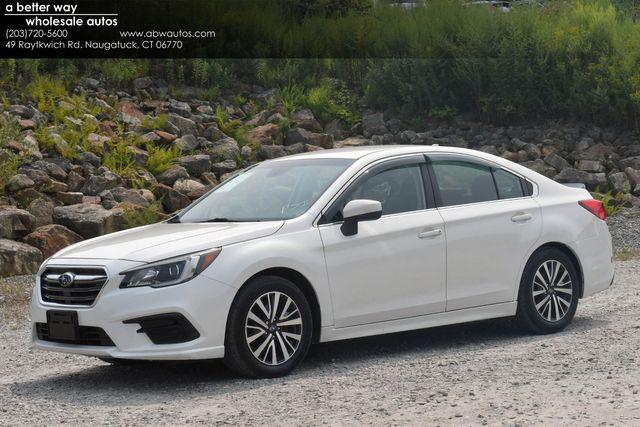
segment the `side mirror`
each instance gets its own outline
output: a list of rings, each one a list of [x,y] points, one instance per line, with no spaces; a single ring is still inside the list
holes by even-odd
[[[342,214],[344,222],[341,227],[341,231],[346,236],[356,235],[358,231],[358,222],[376,220],[380,218],[382,214],[382,206],[379,201],[364,199],[357,199],[347,203],[342,210]]]

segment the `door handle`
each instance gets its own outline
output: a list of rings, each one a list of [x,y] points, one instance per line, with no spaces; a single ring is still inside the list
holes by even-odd
[[[429,230],[422,232],[418,234],[418,238],[423,239],[436,237],[442,234],[442,229],[429,229]]]
[[[529,221],[533,218],[531,214],[522,212],[520,212],[511,217],[511,221],[514,222],[525,222]]]

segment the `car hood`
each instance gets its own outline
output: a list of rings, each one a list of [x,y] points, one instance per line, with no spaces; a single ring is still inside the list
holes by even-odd
[[[152,262],[199,251],[263,237],[273,234],[283,225],[285,221],[271,221],[267,222],[231,223],[160,223],[136,228],[102,236],[84,241],[68,247],[55,254],[53,258],[94,259],[116,259],[143,262]]]

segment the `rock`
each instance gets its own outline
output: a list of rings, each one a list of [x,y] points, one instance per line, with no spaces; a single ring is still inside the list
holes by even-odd
[[[170,144],[176,140],[177,139],[177,135],[171,134],[171,133],[160,130],[154,130],[155,134],[160,138],[159,142],[165,144]]]
[[[299,143],[316,145],[325,148],[333,148],[333,136],[328,134],[311,132],[303,128],[293,128],[288,131],[284,143],[286,145],[291,145]]]
[[[553,153],[548,155],[544,158],[544,162],[551,166],[559,172],[563,169],[569,167],[570,167],[570,165],[564,158],[557,154]]]
[[[624,172],[627,176],[630,183],[631,189],[634,194],[636,194],[636,189],[640,190],[640,170],[634,169],[629,167],[624,170]]]
[[[189,178],[189,175],[187,171],[183,166],[178,165],[174,165],[159,175],[157,177],[158,181],[164,184],[169,185],[173,185],[178,179],[183,178]]]
[[[90,176],[83,186],[81,190],[83,194],[91,196],[95,196],[101,193],[102,191],[113,188],[122,184],[122,179],[117,175],[112,172],[109,172],[102,175],[94,175]]]
[[[240,155],[240,149],[238,144],[236,140],[232,138],[228,137],[206,146],[206,153],[209,154],[212,162],[219,162],[227,160],[233,160],[237,159]]]
[[[485,153],[497,156],[499,156],[499,152],[498,151],[494,145],[485,145],[481,147],[478,150]]]
[[[556,182],[566,183],[584,183],[589,190],[594,190],[598,187],[602,190],[606,185],[606,177],[604,173],[592,173],[579,170],[572,168],[565,168],[553,178]]]
[[[301,143],[296,143],[296,144],[285,146],[285,148],[287,155],[297,154],[302,153],[305,151],[305,145]]]
[[[279,145],[261,145],[258,151],[258,154],[261,159],[271,159],[281,157],[287,155],[286,151],[284,147]]]
[[[554,178],[557,173],[556,169],[552,167],[540,159],[535,159],[537,160],[522,162],[522,165],[549,178]]]
[[[155,177],[148,171],[143,169],[139,169],[134,172],[134,178],[139,181],[146,187],[152,187],[157,184],[157,181]]]
[[[110,209],[114,208],[117,204],[113,195],[110,190],[105,190],[99,194],[100,204],[106,209]]]
[[[127,151],[132,155],[134,163],[139,166],[145,167],[147,163],[149,157],[149,153],[142,149],[132,145],[126,147]]]
[[[282,130],[278,126],[274,124],[266,124],[255,128],[248,132],[247,133],[246,137],[249,142],[258,145],[278,145],[282,144],[284,137]]]
[[[207,186],[213,187],[218,185],[218,181],[215,174],[211,172],[206,172],[202,174],[200,178],[203,184]]]
[[[419,138],[417,133],[411,130],[406,130],[399,133],[400,140],[402,144],[409,144],[414,145],[419,144],[421,143],[421,139]]]
[[[197,138],[193,135],[185,135],[177,139],[173,142],[173,146],[177,147],[181,152],[189,152],[195,150],[199,147],[200,143]]]
[[[178,180],[174,183],[173,188],[177,191],[187,196],[192,200],[197,199],[203,195],[207,192],[207,188],[201,183],[191,179],[187,179],[183,178]]]
[[[629,183],[627,179],[627,175],[623,172],[616,172],[618,173],[613,173],[608,176],[607,179],[610,189],[615,193],[622,192],[626,192],[628,189]]]
[[[41,159],[43,158],[42,154],[39,149],[39,144],[35,137],[32,133],[29,133],[20,139],[8,141],[5,146],[10,149],[25,157],[32,157],[36,158]]]
[[[370,145],[371,141],[368,139],[358,136],[354,137],[351,137],[346,139],[342,141],[338,141],[335,145],[337,147],[353,147]]]
[[[53,196],[58,200],[65,205],[72,205],[82,203],[83,197],[83,193],[79,192],[58,192]]]
[[[222,140],[220,139],[228,138],[228,136],[221,131],[217,126],[218,125],[211,125],[205,129],[203,133],[203,137],[212,142]]]
[[[0,276],[4,277],[16,275],[35,274],[43,260],[42,253],[38,249],[23,243],[4,239],[0,239]]]
[[[640,169],[640,155],[636,156],[627,158],[620,160],[619,164],[621,169],[623,170],[627,168],[632,168],[637,170]]]
[[[143,90],[151,88],[153,84],[153,80],[149,77],[141,77],[134,80],[133,83],[134,90],[137,91]]]
[[[363,133],[365,137],[369,138],[373,135],[382,135],[389,132],[386,126],[383,113],[376,113],[372,114],[364,115],[362,119],[362,123]]]
[[[294,125],[305,129],[310,131],[317,132],[322,132],[322,128],[321,124],[317,121],[314,115],[311,110],[307,109],[300,109],[293,112],[291,116],[291,120]]]
[[[54,208],[53,218],[54,222],[62,225],[86,238],[90,238],[110,233],[119,229],[121,225],[122,211],[112,210],[106,210],[102,206],[95,204],[79,204],[75,205],[58,207]]]
[[[169,111],[177,114],[184,117],[189,117],[191,114],[191,107],[187,103],[171,99],[170,98],[169,103]]]
[[[580,160],[576,162],[576,169],[583,171],[590,172],[604,172],[605,168],[600,161],[592,160]]]
[[[210,171],[212,163],[209,155],[205,154],[199,154],[195,155],[192,155],[180,157],[176,161],[179,165],[184,167],[188,171],[189,175],[199,177],[205,172]]]
[[[169,123],[175,126],[178,130],[179,136],[190,135],[198,135],[198,129],[196,124],[193,120],[186,118],[174,113],[169,113]]]
[[[24,105],[15,104],[13,105],[9,105],[6,110],[9,114],[16,115],[23,119],[31,119],[34,114],[34,110],[29,107]]]
[[[5,187],[8,191],[12,192],[16,192],[23,189],[33,187],[36,183],[26,175],[22,174],[17,174],[10,178],[7,182]]]
[[[39,170],[44,172],[56,180],[62,181],[66,181],[67,177],[67,173],[58,165],[55,163],[44,160],[37,160],[29,165],[29,167],[34,169]]]
[[[36,220],[35,216],[25,210],[12,207],[4,207],[0,207],[0,238],[17,239],[29,233],[34,228]]]
[[[34,197],[26,206],[26,210],[33,215],[36,219],[33,228],[35,228],[52,223],[52,219],[53,211],[56,205],[54,201],[43,195],[39,195],[39,197]]]
[[[81,236],[61,225],[55,224],[47,225],[38,228],[28,235],[24,237],[23,241],[28,244],[40,250],[44,258],[48,258],[60,250],[72,244],[79,242],[83,240]]]
[[[337,119],[334,119],[328,123],[323,131],[326,133],[333,136],[334,140],[340,140],[344,138],[346,133],[344,129],[341,121]]]
[[[21,129],[24,130],[32,130],[37,126],[36,122],[30,119],[20,119],[18,123]]]
[[[129,189],[122,187],[116,187],[109,190],[109,192],[115,201],[119,203],[127,203],[140,206],[145,207],[149,206],[149,201],[137,190],[133,189]]]
[[[139,194],[150,204],[155,202],[156,200],[155,196],[150,190],[146,189],[136,189],[138,190],[134,190]]]
[[[111,142],[111,138],[101,135],[94,133],[90,133],[87,137],[87,141],[90,147],[92,152],[101,154],[105,152],[107,148],[109,143]]]
[[[161,141],[161,138],[156,132],[152,131],[148,132],[141,136],[141,139],[143,143],[157,143]]]
[[[171,213],[185,208],[191,203],[191,199],[187,196],[172,188],[166,185],[162,184],[158,184],[154,189],[154,195],[163,202],[162,204],[166,212]]]
[[[84,185],[86,181],[84,177],[75,171],[71,171],[68,175],[67,180],[68,191],[73,192],[79,192]]]
[[[212,164],[211,170],[219,177],[227,173],[235,171],[237,169],[237,165],[235,160],[230,159]],[[284,148],[279,146],[268,146],[271,147],[279,147]]]
[[[95,154],[91,152],[81,152],[83,153],[79,153],[77,157],[77,161],[82,164],[85,163],[97,168],[98,167],[100,167],[101,162],[101,158]]]
[[[590,160],[603,161],[614,152],[613,147],[602,144],[596,144],[581,152],[576,155],[576,160]]]

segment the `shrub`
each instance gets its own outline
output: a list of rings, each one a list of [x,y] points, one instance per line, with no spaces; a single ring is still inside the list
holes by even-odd
[[[161,202],[157,201],[143,208],[126,205],[123,207],[124,213],[123,217],[125,228],[132,228],[152,224],[164,219],[166,215],[162,214],[162,207]]]
[[[131,176],[135,171],[133,154],[126,148],[131,145],[124,141],[120,141],[111,145],[108,151],[104,155],[102,159],[102,164],[112,171],[122,176]]]
[[[181,156],[180,150],[176,147],[157,147],[148,143],[147,148],[149,155],[147,162],[147,169],[154,175],[159,175],[171,167],[175,159]]]

